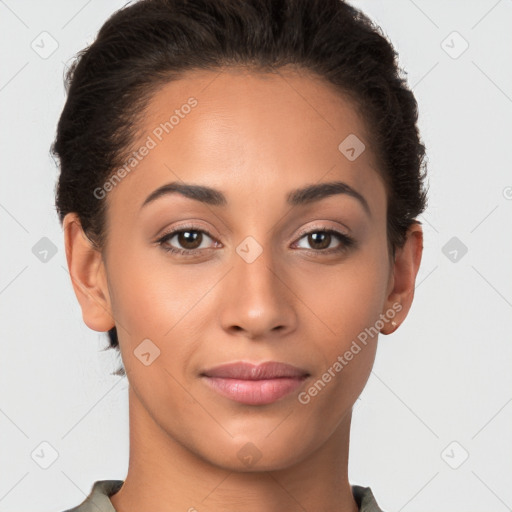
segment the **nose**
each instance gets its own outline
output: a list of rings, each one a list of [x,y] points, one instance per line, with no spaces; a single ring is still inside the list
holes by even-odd
[[[297,322],[297,316],[294,304],[297,299],[294,294],[285,271],[273,260],[271,251],[264,249],[253,261],[245,256],[243,252],[233,254],[233,267],[226,277],[226,282],[223,290],[220,308],[220,318],[223,329],[231,334],[242,335],[251,339],[275,337],[281,337],[295,330]]]

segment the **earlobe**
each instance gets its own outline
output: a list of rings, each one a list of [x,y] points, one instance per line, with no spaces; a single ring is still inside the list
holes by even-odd
[[[415,222],[409,228],[406,235],[406,240],[402,248],[397,248],[393,265],[390,290],[386,301],[384,314],[390,311],[394,311],[393,320],[387,323],[383,329],[381,330],[382,334],[390,334],[395,331],[398,327],[405,319],[412,304],[415,289],[416,277],[420,266],[423,248],[423,231],[419,222]]]
[[[92,244],[83,231],[80,221],[76,213],[70,213],[65,216],[63,223],[67,264],[74,290],[81,307],[84,323],[90,328],[96,331],[105,332],[115,326],[111,305],[104,264],[100,253]]]

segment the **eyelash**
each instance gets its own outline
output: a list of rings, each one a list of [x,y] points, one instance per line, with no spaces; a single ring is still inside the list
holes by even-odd
[[[187,231],[199,232],[205,234],[213,240],[215,240],[213,236],[203,229],[197,226],[189,225],[166,233],[155,242],[166,252],[185,257],[192,257],[206,249],[178,249],[165,244],[176,235]],[[340,253],[347,250],[355,245],[355,240],[351,237],[334,229],[325,229],[315,228],[311,230],[300,232],[299,235],[298,241],[308,235],[315,233],[320,233],[331,234],[338,238],[341,243],[340,247],[328,249],[303,249],[303,250],[320,254],[327,254]]]

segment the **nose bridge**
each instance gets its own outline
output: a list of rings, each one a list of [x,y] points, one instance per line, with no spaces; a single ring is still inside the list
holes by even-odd
[[[257,241],[254,237],[248,236],[236,247],[233,253],[233,266],[229,276],[228,296],[224,298],[221,318],[224,329],[243,330],[251,337],[261,336],[274,330],[286,331],[292,327],[295,317],[289,293],[279,274],[280,265],[274,257],[274,251],[269,247],[265,247]]]

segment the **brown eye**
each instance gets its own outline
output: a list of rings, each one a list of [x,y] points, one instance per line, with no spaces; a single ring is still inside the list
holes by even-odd
[[[329,247],[331,242],[332,236],[330,233],[324,232],[316,232],[308,235],[308,243],[315,249],[325,249]]]
[[[179,245],[183,248],[191,250],[199,248],[203,237],[201,232],[195,230],[191,231],[187,230],[188,231],[182,231],[178,232],[175,236]]]
[[[354,245],[354,241],[351,237],[335,230],[329,229],[322,230],[318,229],[317,230],[308,232],[303,234],[300,240],[306,240],[306,242],[309,247],[304,247],[299,245],[300,248],[313,250],[315,252],[322,252],[329,253],[342,251]],[[338,242],[336,245],[336,239]]]
[[[157,242],[165,251],[182,255],[193,255],[197,252],[211,248],[212,244],[211,241],[208,245],[208,239],[213,240],[213,238],[206,231],[192,226],[174,230],[160,238]]]

